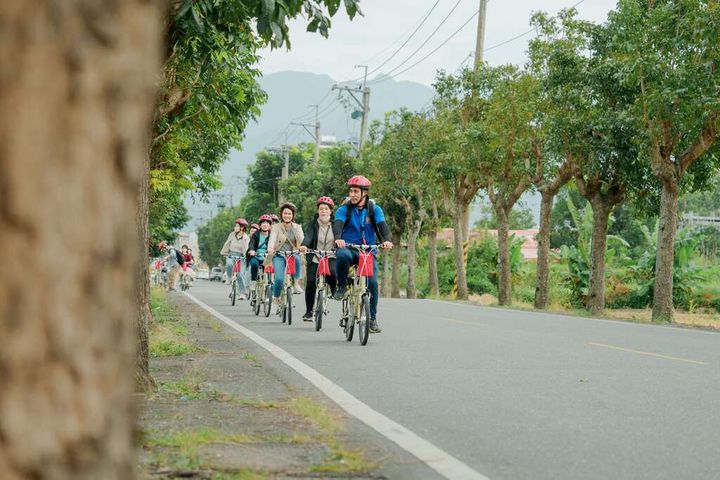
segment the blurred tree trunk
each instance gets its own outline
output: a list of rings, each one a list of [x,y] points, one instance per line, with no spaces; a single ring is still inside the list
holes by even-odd
[[[159,63],[160,31],[159,2],[106,0],[51,2],[35,0],[3,0],[0,4],[0,166],[0,251],[4,251],[4,275],[0,276],[0,475],[3,480],[28,479],[133,479],[135,456],[133,441],[134,415],[135,308],[137,288],[138,239],[135,226],[138,189],[141,181],[154,95],[154,82]]]

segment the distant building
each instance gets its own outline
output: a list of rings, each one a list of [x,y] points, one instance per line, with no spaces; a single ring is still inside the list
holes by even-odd
[[[508,234],[513,235],[517,238],[522,238],[524,242],[521,249],[524,260],[536,260],[538,247],[536,237],[539,232],[539,229],[528,229],[526,230],[510,230]],[[483,239],[485,235],[491,235],[497,238],[497,230],[492,229],[490,230],[471,230],[469,233],[469,243],[477,243]],[[452,228],[444,228],[438,234],[438,240],[446,243],[450,246],[453,246],[454,236],[454,232]]]

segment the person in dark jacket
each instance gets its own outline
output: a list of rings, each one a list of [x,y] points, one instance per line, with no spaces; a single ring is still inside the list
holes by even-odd
[[[258,279],[259,267],[265,259],[267,252],[269,242],[270,230],[272,223],[272,217],[266,214],[259,217],[259,229],[251,236],[246,257],[249,263],[251,275],[250,292],[255,288],[255,283]]]
[[[334,202],[330,197],[322,196],[317,201],[317,212],[312,221],[304,230],[306,235],[300,248],[301,253],[307,253],[308,249],[324,251],[332,251],[335,247],[335,238],[333,232],[333,214]],[[312,322],[317,284],[317,272],[319,264],[317,255],[307,254],[307,270],[305,294],[306,310],[302,320]],[[330,267],[331,275],[325,279],[334,293],[336,284],[334,258],[334,253],[330,258]]]

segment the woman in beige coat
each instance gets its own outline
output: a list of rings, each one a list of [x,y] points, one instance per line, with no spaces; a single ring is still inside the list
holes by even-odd
[[[275,279],[273,293],[276,304],[279,304],[279,298],[283,288],[286,263],[286,258],[283,256],[275,256],[274,253],[278,251],[298,251],[304,238],[302,227],[294,221],[297,208],[292,202],[284,202],[280,208],[280,214],[281,222],[272,226],[269,239],[268,254],[265,261],[267,265],[271,261],[275,271]],[[296,259],[296,270],[294,276],[296,279],[300,277],[300,262]]]
[[[229,235],[221,250],[221,255],[226,256],[226,283],[230,284],[232,281],[232,272],[236,259],[231,257],[244,257],[249,244],[249,237],[245,232],[249,223],[243,218],[239,218],[235,220],[234,230]],[[244,275],[240,274],[237,277],[240,300],[244,300],[246,287]]]

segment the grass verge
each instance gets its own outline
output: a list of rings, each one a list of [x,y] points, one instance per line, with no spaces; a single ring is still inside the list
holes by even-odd
[[[188,336],[188,327],[187,323],[167,300],[166,292],[160,287],[151,289],[151,311],[154,320],[149,333],[150,356],[157,357],[178,356],[193,353],[204,352],[204,350],[193,343]]]

